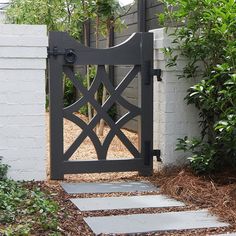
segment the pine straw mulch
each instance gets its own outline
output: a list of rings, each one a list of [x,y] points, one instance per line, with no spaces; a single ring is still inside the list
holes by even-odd
[[[69,198],[82,197],[101,197],[139,195],[136,193],[130,193],[90,194],[77,194],[69,195],[64,192],[57,181],[50,181],[38,183],[44,191],[52,193],[54,199],[59,203],[61,210],[59,215],[60,227],[62,234],[65,235],[76,236],[93,235],[90,229],[83,220],[84,217],[93,216],[101,216],[134,214],[143,213],[154,213],[172,211],[207,209],[212,213],[218,216],[223,221],[230,223],[231,226],[218,229],[216,228],[212,228],[196,230],[191,230],[164,232],[149,233],[140,235],[197,235],[201,236],[206,235],[213,235],[219,233],[223,233],[236,231],[236,174],[232,172],[222,173],[217,176],[195,176],[189,169],[167,169],[159,173],[155,173],[152,177],[141,177],[136,174],[132,174],[124,176],[117,174],[115,179],[111,179],[108,174],[102,175],[100,180],[97,175],[90,177],[96,181],[118,181],[137,181],[142,180],[151,182],[155,185],[160,187],[160,193],[170,196],[185,203],[187,207],[179,207],[155,209],[150,208],[146,209],[115,210],[105,211],[81,212],[70,202]],[[77,179],[79,182],[83,179],[83,175],[77,175]],[[143,195],[152,194],[158,194],[153,192],[151,193],[138,193]],[[71,179],[75,180],[75,177]]]
[[[184,202],[188,205],[192,205],[200,208],[204,208],[209,210],[213,214],[217,215],[220,220],[230,223],[231,225],[227,231],[228,232],[232,231],[236,231],[236,175],[235,171],[227,171],[213,175],[205,176],[199,176],[195,175],[187,168],[183,169],[170,169],[165,170],[161,173],[151,179],[153,183],[160,184],[161,188],[161,192],[176,199]]]

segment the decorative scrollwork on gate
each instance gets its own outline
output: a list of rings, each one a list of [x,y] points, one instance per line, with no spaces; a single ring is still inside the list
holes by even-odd
[[[84,87],[80,81],[75,78],[75,75],[72,67],[64,67],[64,72],[71,81],[75,87],[82,95],[80,99],[70,106],[63,109],[63,116],[77,125],[81,128],[82,132],[76,139],[73,143],[66,151],[64,154],[64,159],[68,160],[84,141],[86,137],[90,138],[94,146],[99,160],[103,160],[106,159],[108,150],[111,143],[114,137],[117,136],[131,154],[136,158],[140,158],[140,152],[136,148],[121,130],[124,125],[135,117],[141,114],[141,109],[138,107],[128,102],[122,95],[123,92],[135,77],[140,71],[140,66],[134,66],[115,89],[109,80],[109,79],[105,69],[105,65],[97,65],[97,73],[89,90]],[[96,111],[96,115],[93,118],[88,124],[73,113],[77,111],[87,103],[89,103],[93,106]],[[116,122],[111,119],[107,112],[115,103],[118,103],[128,110],[128,112]],[[110,130],[105,139],[102,144],[94,131],[95,126],[100,120],[100,118],[104,120],[110,128]],[[102,106],[99,104],[94,97],[95,94],[101,84],[103,84],[110,95]]]
[[[49,49],[48,47],[50,106],[50,157],[51,179],[63,179],[64,174],[93,173],[110,172],[138,171],[144,175],[151,174],[153,169],[152,161],[153,155],[153,83],[152,79],[153,73],[153,33],[136,33],[124,42],[117,46],[105,49],[97,49],[86,47],[81,44],[64,32],[49,32]],[[85,88],[79,80],[77,80],[74,71],[74,66],[97,65],[97,73],[89,89]],[[71,80],[74,86],[82,96],[80,99],[70,106],[63,108],[63,73]],[[133,65],[133,67],[118,86],[114,87],[109,80],[108,75],[105,69],[105,65],[111,66],[116,65],[128,66]],[[98,160],[71,160],[72,156],[85,140],[88,136],[95,148]],[[81,128],[81,132],[68,149],[64,152],[63,134],[64,130],[63,119],[65,118]],[[138,151],[121,129],[126,123],[136,117],[140,117],[139,128],[139,144]],[[134,158],[120,158],[115,160],[107,158],[108,150],[115,136],[119,138],[122,143]],[[139,99],[140,103],[138,107],[127,101],[122,95],[130,83],[136,78],[139,73],[138,81],[139,87]],[[88,103],[96,110],[96,114],[88,124],[83,120],[78,117],[75,113]],[[101,119],[111,128],[102,143],[94,130],[94,128]],[[128,112],[117,121],[113,121],[108,112],[114,104],[119,104]],[[102,83],[105,87],[109,95],[105,103],[101,105],[94,97]]]

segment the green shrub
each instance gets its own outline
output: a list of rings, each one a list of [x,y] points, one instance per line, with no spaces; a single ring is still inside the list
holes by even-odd
[[[5,164],[3,164],[1,163],[2,159],[2,157],[0,157],[0,181],[6,179],[7,177],[7,173],[9,166]]]
[[[187,103],[195,105],[199,110],[199,114],[201,129],[201,137],[196,138],[189,140],[186,138],[179,140],[178,150],[188,151],[192,154],[190,158],[191,164],[194,170],[201,173],[210,172],[228,167],[235,167],[236,159],[236,86],[236,18],[236,4],[234,0],[163,0],[166,10],[165,14],[160,14],[160,20],[167,25],[171,23],[179,26],[173,34],[175,44],[180,51],[182,56],[188,58],[189,63],[187,64],[181,77],[186,79],[196,77],[200,61],[202,62],[200,82],[189,88],[186,98]],[[166,50],[171,58],[170,65],[174,65],[177,58],[173,56],[172,50]]]
[[[39,229],[43,232],[56,233],[60,235],[57,229],[58,223],[57,216],[59,208],[57,204],[37,188],[30,190],[22,183],[11,180],[6,178],[8,167],[7,165],[0,164],[0,231],[0,235],[11,236],[19,235],[17,236],[32,235],[34,232],[34,228]]]
[[[57,229],[58,224],[57,215],[59,207],[56,203],[43,193],[37,188],[30,190],[22,183],[7,179],[0,181],[0,224],[4,226],[0,231],[4,235],[30,235],[34,232],[34,228],[39,229],[43,232],[58,232]]]
[[[72,104],[76,101],[76,95],[75,91],[76,91],[71,80],[65,77],[64,80],[64,97],[63,99],[64,103],[64,107],[66,107]]]
[[[77,96],[75,87],[74,86],[70,79],[66,78],[65,79],[64,99],[64,107],[66,107],[72,104],[77,100],[76,96]],[[79,73],[77,73],[75,77],[81,84],[82,85],[87,89],[87,83],[86,78]],[[88,112],[88,110],[87,105],[84,105],[84,106],[80,108],[79,112],[87,116]],[[77,94],[80,96],[82,96],[82,94]]]

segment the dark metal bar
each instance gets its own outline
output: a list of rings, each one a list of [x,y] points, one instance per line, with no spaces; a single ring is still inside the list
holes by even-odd
[[[151,141],[145,141],[144,144],[144,155],[145,155],[144,159],[144,163],[146,166],[150,166],[152,158],[150,158],[151,156],[151,152],[152,150],[151,145]]]
[[[143,169],[143,160],[141,159],[126,159],[128,160],[122,159],[124,160],[108,160],[88,161],[70,161],[64,162],[63,167],[64,173],[66,174],[87,173],[92,173],[111,172],[120,172],[135,171],[139,171]]]
[[[74,39],[70,37],[67,33],[61,32],[51,32],[54,36],[55,40],[54,43],[54,47],[57,47],[58,52],[63,52],[67,49],[73,49],[77,56],[77,61],[76,59],[75,65],[98,65],[96,64],[105,65],[141,65],[140,43],[141,37],[141,33],[137,33],[132,35],[129,40],[124,43],[114,47],[106,49],[99,49],[89,48],[79,43]]]
[[[146,61],[142,62],[144,63],[143,70],[143,74],[144,78],[145,82],[144,80],[145,85],[150,85],[152,78],[151,73],[150,75],[151,69],[150,71],[151,65],[151,61],[149,60],[150,61]]]
[[[138,0],[138,31],[141,32],[146,32],[146,0]]]
[[[62,92],[63,88],[62,69],[62,59],[64,58],[50,56],[48,62],[49,60],[49,93],[50,97],[49,98],[50,132],[50,178],[56,180],[63,179],[63,165],[62,167],[63,159],[63,102],[63,96]],[[52,49],[54,44],[54,39],[53,35],[49,34],[50,41],[49,42],[49,48]]]
[[[153,59],[153,33],[147,33],[142,35],[142,43],[141,41],[142,49],[142,55],[141,78],[142,76],[141,85],[141,105],[142,109],[141,122],[141,154],[144,160],[144,164],[147,168],[140,174],[145,175],[151,175],[153,171],[153,154],[152,156],[153,148],[153,81],[152,77]]]

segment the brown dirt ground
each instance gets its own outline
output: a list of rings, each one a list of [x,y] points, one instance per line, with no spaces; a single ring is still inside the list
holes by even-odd
[[[58,181],[48,181],[37,183],[43,190],[52,193],[53,198],[58,202],[61,208],[60,215],[60,228],[63,235],[73,236],[86,235],[94,235],[83,220],[83,217],[90,216],[99,216],[123,214],[150,213],[162,212],[175,210],[178,211],[185,209],[186,210],[200,209],[204,208],[215,214],[222,220],[230,223],[232,226],[219,229],[212,228],[208,229],[165,232],[161,232],[142,234],[140,235],[199,235],[199,236],[236,231],[236,173],[232,172],[222,173],[210,176],[195,176],[191,171],[186,168],[180,169],[171,168],[163,170],[156,166],[154,175],[150,177],[139,177],[137,172],[119,173],[93,174],[73,175],[67,175],[65,180],[71,182],[84,182],[115,181],[144,180],[152,182],[155,186],[160,186],[160,192],[181,201],[185,202],[187,207],[162,209],[133,209],[127,210],[84,212],[80,212],[68,199],[73,197],[116,196],[122,195],[118,193],[110,194],[87,194],[69,195],[64,192],[60,186]],[[65,121],[65,145],[69,145],[80,130],[69,122]],[[117,139],[113,141],[114,146],[109,151],[110,156],[128,156],[129,154]],[[87,157],[89,152],[94,159],[95,153],[88,140],[85,145],[81,147],[79,154],[81,159]],[[134,133],[124,130],[126,134],[133,142],[137,144],[138,136]],[[142,193],[142,195],[147,194],[157,194],[154,192],[152,193]],[[135,195],[132,193],[125,193],[124,195]],[[105,133],[109,131],[107,127]]]

